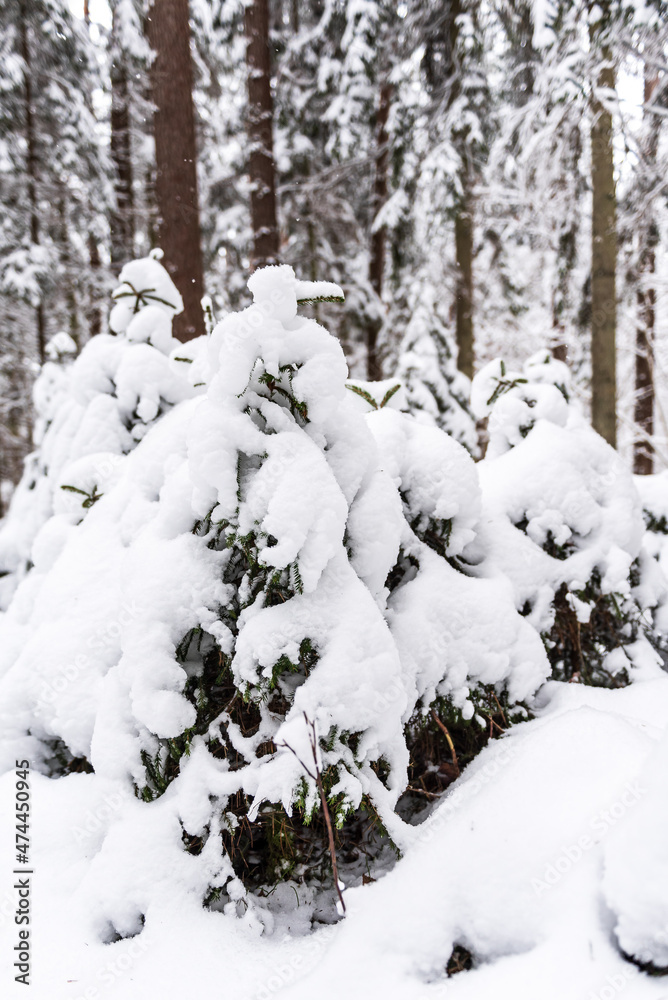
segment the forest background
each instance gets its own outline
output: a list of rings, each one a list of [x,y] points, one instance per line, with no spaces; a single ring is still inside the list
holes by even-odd
[[[158,246],[186,305],[175,331],[181,341],[205,332],[200,297],[209,294],[216,318],[247,303],[246,277],[258,264],[288,262],[303,279],[336,281],[345,291],[346,304],[311,307],[344,345],[353,377],[376,379],[401,371],[407,329],[437,341],[467,378],[495,355],[516,366],[541,346],[570,363],[574,389],[597,429],[643,474],[668,466],[667,379],[666,144],[668,15],[665,3],[567,0],[436,0],[410,4],[373,0],[161,0],[150,5],[140,0],[0,0],[0,206],[0,476],[4,508],[30,446],[33,422],[31,388],[52,335],[65,330],[79,347],[107,327],[110,296],[122,264]]]

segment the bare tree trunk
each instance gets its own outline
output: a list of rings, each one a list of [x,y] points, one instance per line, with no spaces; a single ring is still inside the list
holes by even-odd
[[[98,244],[93,234],[89,232],[88,241],[88,247],[90,267],[93,275],[92,286],[92,295],[93,301],[90,306],[88,315],[89,327],[89,337],[97,336],[101,331],[102,327],[102,311],[97,302],[99,290],[99,280],[98,276],[102,266]]]
[[[591,280],[592,312],[591,360],[592,364],[592,425],[614,447],[616,443],[616,194],[614,173],[612,116],[594,92],[592,99],[591,145],[592,153],[592,264]],[[610,46],[606,43],[597,45],[594,31],[594,43],[601,63],[595,88],[611,92],[615,86],[615,76]],[[609,20],[610,6],[609,0],[604,5],[603,17]]]
[[[463,192],[455,213],[455,245],[456,285],[454,306],[457,349],[457,368],[470,378],[473,378],[474,356],[473,296],[474,224],[473,213],[473,173],[468,149],[469,129],[465,125],[452,135],[462,164],[460,179]],[[462,12],[462,0],[443,0],[436,8],[438,15],[431,36],[427,37],[424,61],[428,87],[442,98],[445,113],[450,110],[461,93],[462,83],[461,77],[460,24],[459,19]]]
[[[112,58],[110,70],[111,94],[111,132],[110,151],[115,169],[114,185],[116,205],[110,219],[111,239],[111,262],[117,272],[134,254],[134,204],[130,101],[128,74],[123,51],[118,39],[119,28],[116,2],[112,10]]]
[[[89,332],[90,337],[96,336],[101,332],[102,324],[102,311],[97,303],[99,288],[99,275],[102,264],[98,244],[93,232],[89,231],[87,242],[90,268],[91,268],[91,286],[89,290],[91,298],[88,305],[87,315]],[[90,13],[89,0],[84,0],[83,12],[86,28],[90,31]]]
[[[371,210],[373,220],[387,200],[389,150],[389,139],[387,131],[387,124],[393,87],[386,81],[381,85],[376,123],[376,151],[374,184]],[[372,233],[369,266],[369,280],[378,298],[382,298],[385,262],[386,236],[386,225],[376,227]],[[381,324],[374,318],[369,317],[366,330],[367,352],[367,378],[374,381],[382,378],[382,371],[377,348],[377,340]]]
[[[636,474],[647,475],[653,472],[653,454],[652,437],[654,429],[654,390],[653,367],[656,293],[654,286],[656,229],[651,205],[641,207],[650,217],[640,228],[639,268],[637,298],[637,320],[636,335],[634,420],[639,433],[634,442],[634,470]],[[646,169],[655,166],[658,147],[658,121],[645,109],[644,116],[647,129],[645,147],[643,151]],[[644,85],[644,105],[648,105],[651,101],[658,82],[658,75],[650,76],[646,66]]]
[[[77,347],[81,347],[79,319],[77,305],[77,286],[76,278],[73,272],[71,247],[68,216],[68,206],[64,189],[58,201],[58,214],[60,225],[59,239],[60,243],[60,259],[62,268],[61,287],[64,295],[67,308],[69,332]]]
[[[247,43],[248,129],[250,147],[249,170],[251,185],[251,219],[253,234],[253,245],[251,255],[251,269],[279,262],[279,233],[277,219],[275,185],[275,165],[273,153],[273,99],[271,89],[271,61],[268,0],[252,0],[245,8],[245,32]]]
[[[455,219],[456,292],[455,309],[456,320],[457,368],[469,378],[473,379],[474,357],[473,303],[473,225],[471,181],[471,172],[467,147],[468,129],[463,129],[455,137],[462,165],[462,195]],[[461,0],[452,0],[449,30],[452,67],[455,77],[451,90],[450,103],[454,103],[461,91],[461,71],[459,53],[459,16],[461,12]]]
[[[31,55],[28,35],[27,12],[26,0],[20,0],[20,15],[19,19],[21,54],[24,65],[24,117],[26,148],[26,169],[30,222],[30,239],[33,246],[40,246],[40,232],[37,187],[38,160],[36,146],[36,136],[33,105]],[[46,338],[44,308],[41,293],[36,309],[37,344],[39,361],[43,365],[45,358],[45,342]]]
[[[148,38],[155,55],[151,68],[152,93],[156,108],[154,123],[156,155],[156,196],[158,207],[158,237],[164,253],[164,264],[183,297],[184,313],[175,318],[174,335],[183,342],[205,333],[201,301],[203,294],[203,273],[196,173],[197,156],[192,91],[193,83],[188,0],[154,0],[148,14]]]
[[[456,339],[458,351],[457,368],[469,378],[473,379],[474,357],[473,311],[473,232],[472,199],[467,183],[464,195],[455,220],[455,239],[457,286],[456,293]]]
[[[557,360],[565,362],[567,358],[566,332],[564,316],[569,302],[569,288],[574,268],[577,262],[578,237],[580,225],[580,218],[577,203],[570,207],[570,216],[559,220],[556,256],[557,279],[552,291],[552,330],[551,347],[553,356]],[[569,178],[577,175],[578,167],[582,154],[582,141],[579,123],[569,129],[567,140],[567,154],[562,162],[557,188],[562,193],[569,190]]]

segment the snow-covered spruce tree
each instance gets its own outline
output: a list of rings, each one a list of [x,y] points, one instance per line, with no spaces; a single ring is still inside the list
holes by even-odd
[[[427,282],[415,281],[411,289],[408,305],[411,317],[400,345],[395,377],[375,382],[369,382],[356,379],[348,381],[348,387],[369,405],[365,412],[382,408],[387,405],[413,415],[418,422],[440,428],[465,447],[474,457],[479,453],[475,421],[469,406],[470,381],[456,368],[454,336],[448,329],[442,317],[433,287]]]
[[[6,607],[18,584],[34,562],[33,544],[48,521],[47,532],[53,533],[52,515],[56,514],[62,530],[79,522],[117,475],[123,458],[151,426],[173,404],[193,393],[188,368],[169,361],[169,352],[183,353],[171,335],[172,316],[182,308],[179,293],[157,258],[151,257],[128,263],[122,270],[110,319],[111,333],[92,337],[72,365],[77,346],[64,331],[51,338],[47,351],[48,358],[33,388],[36,419],[34,438],[35,450],[27,457],[22,477],[0,529],[0,607]]]
[[[516,607],[543,636],[555,678],[605,686],[619,686],[659,670],[660,627],[665,627],[666,579],[644,544],[642,505],[631,475],[617,453],[591,428],[569,396],[568,368],[543,350],[529,359],[521,372],[508,371],[501,360],[492,361],[474,378],[472,404],[477,417],[489,416],[489,446],[485,460],[478,465],[489,529],[481,542],[487,551],[486,558],[513,582]]]
[[[583,352],[578,338],[567,331],[576,331],[581,289],[586,279],[589,251],[587,206],[582,201],[588,191],[585,132],[586,112],[581,93],[587,55],[583,52],[582,9],[569,0],[539,7],[523,2],[497,5],[499,24],[499,66],[501,98],[497,108],[497,126],[486,169],[485,209],[488,215],[489,248],[493,253],[493,275],[499,282],[501,295],[487,295],[490,304],[484,306],[488,323],[493,329],[505,321],[493,313],[499,298],[522,331],[516,339],[521,358],[541,344],[528,339],[534,329],[541,330],[551,321],[553,348],[563,361],[568,347],[570,365],[578,363]],[[496,352],[500,346],[496,337],[491,349]],[[507,335],[503,350],[510,349]]]
[[[112,200],[110,163],[98,134],[92,99],[94,89],[101,86],[96,55],[83,25],[63,0],[1,0],[0,17],[3,27],[0,64],[2,160],[0,168],[3,222],[0,228],[0,295],[29,304],[34,310],[38,359],[43,363],[46,342],[51,334],[64,327],[76,340],[87,326],[85,311],[96,294],[97,277],[90,261],[88,235],[105,231],[105,213]]]
[[[347,368],[340,343],[313,320],[297,316],[298,301],[339,297],[337,286],[297,282],[289,266],[257,270],[249,282],[255,304],[219,323],[195,364],[207,384],[205,396],[184,401],[148,430],[109,488],[52,558],[38,595],[24,590],[1,624],[11,641],[2,645],[0,696],[4,765],[27,753],[36,766],[54,774],[54,746],[75,768],[93,770],[91,789],[116,790],[122,801],[79,890],[91,905],[98,934],[135,934],[164,883],[177,873],[185,892],[254,921],[272,922],[262,893],[288,879],[305,905],[330,872],[317,777],[341,839],[348,878],[361,881],[370,828],[380,823],[400,850],[416,833],[394,810],[409,778],[429,775],[439,788],[433,755],[451,760],[443,727],[454,716],[483,734],[498,702],[508,708],[530,698],[550,670],[539,635],[513,607],[512,588],[498,574],[482,580],[464,573],[466,554],[480,529],[476,465],[464,449],[440,430],[388,406],[370,412],[366,401],[346,388]]]
[[[414,301],[410,305],[410,319],[400,346],[396,374],[405,386],[409,409],[420,421],[438,426],[470,451],[475,456],[477,452],[477,437],[474,419],[469,408],[470,382],[457,368],[453,335],[448,329],[440,314],[435,289],[428,285],[412,288]]]
[[[44,511],[43,490],[36,488],[40,473],[39,449],[23,459],[24,472],[14,492],[6,515],[0,524],[0,608],[6,608],[20,578],[30,565],[29,554],[35,531],[34,520],[28,511],[40,509],[39,523],[43,523],[51,514],[50,504]],[[62,330],[48,341],[45,352],[47,359],[32,389],[36,421],[33,433],[33,444],[40,447],[47,429],[67,396],[71,364],[77,352],[77,346],[68,334]]]

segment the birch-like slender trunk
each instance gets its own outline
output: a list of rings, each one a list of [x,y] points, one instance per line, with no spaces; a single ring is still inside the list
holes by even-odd
[[[39,247],[41,240],[38,198],[38,160],[36,142],[36,130],[33,105],[32,74],[33,70],[31,58],[26,0],[20,0],[19,13],[19,23],[21,54],[23,63],[24,97],[24,132],[26,144],[26,171],[31,244]],[[44,364],[46,337],[44,305],[40,292],[39,300],[35,308],[38,357],[40,362]]]
[[[635,391],[634,418],[638,433],[634,442],[634,473],[643,475],[652,474],[654,465],[652,439],[654,428],[654,380],[653,371],[656,293],[654,285],[655,273],[655,248],[657,236],[652,204],[641,206],[643,218],[639,233],[640,238],[637,301],[636,349],[635,360]],[[649,172],[649,184],[652,185],[658,147],[659,129],[659,119],[647,109],[658,83],[658,76],[650,73],[646,66],[644,85],[644,139],[642,152],[644,169]]]
[[[380,86],[379,101],[376,122],[376,145],[375,168],[371,216],[375,218],[387,199],[388,183],[389,141],[387,126],[393,87],[386,81]],[[379,299],[382,299],[385,264],[386,238],[386,226],[382,225],[372,230],[369,265],[369,281]],[[378,380],[382,378],[382,373],[377,342],[381,324],[375,317],[370,317],[367,323],[366,332],[367,360],[367,379]]]
[[[599,67],[592,99],[591,148],[592,214],[591,322],[592,426],[614,447],[616,443],[616,272],[617,248],[616,225],[616,194],[613,153],[613,126],[609,103],[615,87],[615,74],[610,46],[607,40],[599,41],[600,33],[609,30],[610,2],[603,3],[599,27],[592,30],[593,46],[599,60]],[[603,91],[606,103],[601,99]]]

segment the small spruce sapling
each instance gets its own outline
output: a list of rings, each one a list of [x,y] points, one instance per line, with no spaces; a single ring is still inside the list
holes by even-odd
[[[635,676],[650,676],[658,668],[660,639],[654,621],[655,610],[665,601],[665,580],[643,547],[644,529],[641,504],[631,475],[616,452],[589,426],[570,397],[568,368],[544,350],[529,358],[522,372],[508,372],[501,360],[492,361],[474,378],[472,400],[477,417],[489,417],[489,448],[479,468],[487,516],[495,522],[488,539],[491,558],[514,583],[516,606],[543,635],[554,678],[613,687],[627,684]]]

